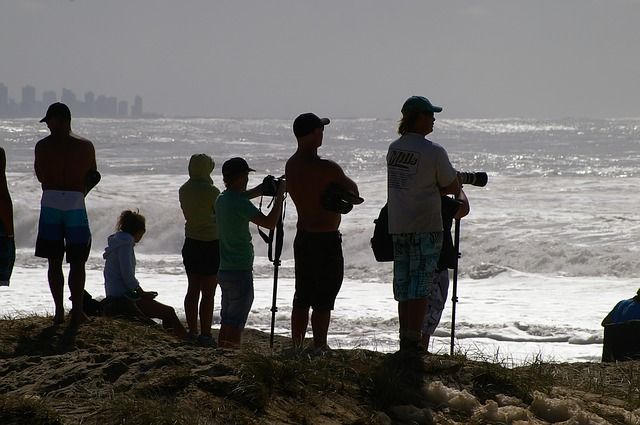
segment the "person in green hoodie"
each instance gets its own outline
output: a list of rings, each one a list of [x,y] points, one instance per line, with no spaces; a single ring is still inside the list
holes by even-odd
[[[215,290],[217,282],[216,278],[220,262],[218,232],[216,224],[215,203],[220,191],[213,183],[211,175],[215,165],[214,160],[208,155],[202,153],[192,155],[189,162],[188,168],[190,179],[179,188],[179,198],[185,221],[185,240],[182,250],[183,260],[188,280],[188,287],[184,302],[184,307],[190,340],[197,340],[198,344],[211,346],[215,344],[211,334],[211,328],[213,316]],[[198,316],[200,324],[200,333],[198,336]]]

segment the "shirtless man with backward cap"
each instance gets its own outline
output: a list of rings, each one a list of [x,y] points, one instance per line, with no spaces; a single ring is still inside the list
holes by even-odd
[[[45,116],[40,122],[45,122],[52,134],[37,142],[35,149],[35,172],[43,190],[35,256],[48,259],[48,280],[55,307],[54,324],[61,324],[64,320],[64,309],[63,300],[64,278],[62,263],[65,252],[70,268],[68,282],[71,294],[72,307],[71,320],[72,324],[77,325],[87,320],[83,306],[83,297],[85,282],[85,264],[89,255],[91,244],[91,236],[85,204],[85,196],[101,178],[97,170],[94,145],[88,140],[71,133],[71,112],[65,104],[59,102],[50,105]]]
[[[293,131],[298,143],[297,151],[287,161],[285,171],[288,191],[297,209],[297,231],[294,243],[295,273],[295,292],[291,320],[293,345],[301,348],[305,336],[309,319],[309,309],[314,308],[311,317],[314,350],[321,353],[329,349],[327,342],[327,336],[330,319],[336,297],[342,284],[344,263],[339,228],[341,220],[340,212],[329,210],[324,205],[323,198],[331,184],[336,185],[358,198],[358,188],[355,182],[346,176],[341,167],[333,161],[319,157],[317,150],[322,145],[324,126],[330,123],[328,118],[321,118],[311,113],[306,113],[297,117],[293,124]]]

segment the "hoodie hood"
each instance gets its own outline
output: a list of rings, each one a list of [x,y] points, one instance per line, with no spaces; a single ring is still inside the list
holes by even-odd
[[[215,166],[215,161],[208,155],[203,153],[201,154],[195,154],[191,156],[188,167],[189,174],[190,178],[195,179],[200,179],[205,180],[211,184],[214,184],[210,176]]]
[[[121,247],[126,245],[133,246],[135,245],[135,241],[133,236],[126,232],[120,231],[114,234],[113,234],[108,237],[108,245],[105,249],[105,251],[103,254],[103,258],[106,259]]]

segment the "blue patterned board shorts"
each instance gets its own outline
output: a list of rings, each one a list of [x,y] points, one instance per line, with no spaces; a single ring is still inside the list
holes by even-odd
[[[84,194],[80,192],[66,191],[45,190],[42,197],[35,256],[52,259],[62,258],[66,252],[66,262],[86,262],[89,255],[91,244],[91,236],[87,214],[84,202]]]
[[[430,232],[428,233],[417,233],[393,234],[394,252],[394,277],[393,282],[394,300],[401,302],[429,297],[432,284],[433,274],[436,269],[441,250],[443,238],[443,232]]]

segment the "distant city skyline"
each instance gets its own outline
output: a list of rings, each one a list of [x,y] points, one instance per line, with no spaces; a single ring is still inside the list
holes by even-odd
[[[38,100],[36,88],[28,83],[19,90],[21,95],[19,101],[10,96],[9,88],[4,83],[0,81],[0,118],[38,118],[44,116],[49,105],[56,102],[61,102],[70,107],[73,117],[106,118],[151,118],[160,117],[160,114],[145,113],[143,109],[143,98],[136,94],[130,108],[128,100],[120,100],[116,97],[102,94],[96,96],[93,91],[87,91],[81,100],[72,89],[61,88],[60,96],[53,90],[43,90]]]

